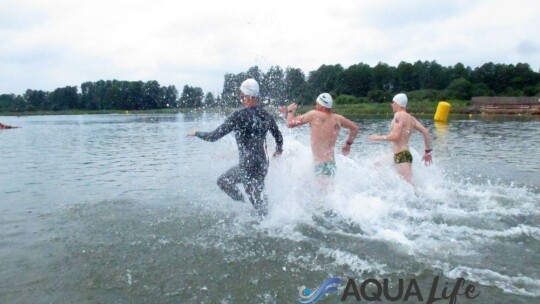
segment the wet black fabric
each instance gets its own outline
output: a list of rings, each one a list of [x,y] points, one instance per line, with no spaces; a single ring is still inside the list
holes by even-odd
[[[228,170],[218,178],[217,182],[220,188],[232,198],[237,201],[243,201],[244,197],[236,185],[236,184],[243,183],[245,192],[248,196],[249,200],[260,215],[267,215],[267,205],[264,193],[264,181],[267,171],[259,172],[255,175],[249,176],[249,172],[245,172],[237,165]]]
[[[251,203],[261,212],[266,209],[266,203],[263,196],[264,186],[264,179],[268,171],[268,164],[269,160],[266,149],[266,136],[269,131],[275,139],[276,143],[276,152],[282,152],[283,138],[273,117],[260,106],[253,106],[235,112],[228,117],[222,125],[212,132],[196,132],[196,136],[207,141],[215,141],[223,137],[231,132],[234,132],[239,152],[239,165],[234,167],[229,170],[218,179],[218,185],[230,196],[236,200],[244,199],[235,184],[238,183],[243,183]]]

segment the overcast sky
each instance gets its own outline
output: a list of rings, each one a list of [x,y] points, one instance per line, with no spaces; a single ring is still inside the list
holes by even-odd
[[[196,0],[192,1],[168,0],[99,0],[85,1],[63,0],[0,0],[0,94],[12,93],[22,94],[28,89],[51,91],[59,87],[78,86],[85,81],[112,80],[157,80],[162,86],[175,85],[180,92],[185,84],[200,87],[206,92],[221,93],[225,73],[241,73],[256,65],[264,71],[273,66],[300,68],[307,74],[325,64],[340,64],[345,67],[362,62],[374,66],[380,61],[396,67],[401,61],[413,63],[418,60],[436,61],[444,66],[452,66],[459,62],[474,68],[488,62],[511,64],[527,63],[536,71],[540,71],[540,0],[534,0],[445,0],[377,0],[287,1]]]

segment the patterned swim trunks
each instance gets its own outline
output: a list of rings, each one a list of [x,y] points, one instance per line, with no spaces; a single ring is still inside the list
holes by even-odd
[[[335,176],[336,170],[336,165],[335,161],[329,161],[331,162],[327,162],[316,164],[315,167],[315,173],[317,176],[324,175],[331,176]]]
[[[411,153],[407,150],[394,154],[394,160],[395,164],[406,163],[411,163],[413,162],[413,158]]]

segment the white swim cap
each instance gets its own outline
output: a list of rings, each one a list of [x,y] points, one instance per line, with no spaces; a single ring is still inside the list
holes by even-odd
[[[392,100],[401,107],[406,108],[408,100],[407,96],[403,93],[398,93],[400,94],[395,95]]]
[[[259,95],[259,85],[255,79],[250,78],[246,80],[242,83],[240,87],[240,91],[246,95],[254,97],[258,97]]]
[[[326,93],[322,93],[317,97],[316,102],[322,106],[327,108],[330,109],[331,109],[333,104],[333,100],[330,94]]]

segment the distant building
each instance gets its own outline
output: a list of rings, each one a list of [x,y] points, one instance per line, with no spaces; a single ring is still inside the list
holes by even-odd
[[[540,96],[533,97],[474,97],[471,99],[473,107],[477,108],[481,113],[492,114],[533,114],[540,115]]]

